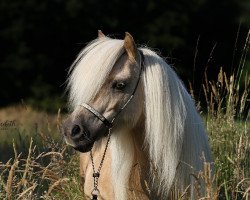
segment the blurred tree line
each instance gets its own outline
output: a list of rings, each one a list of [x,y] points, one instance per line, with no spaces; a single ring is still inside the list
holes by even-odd
[[[221,66],[228,72],[232,71],[237,65],[249,26],[250,1],[232,0],[183,0],[176,1],[168,0],[129,0],[125,1],[117,0],[104,1],[94,0],[10,0],[0,0],[0,83],[1,87],[0,94],[0,106],[4,106],[22,101],[53,112],[66,103],[63,94],[68,68],[80,50],[89,41],[96,38],[98,28],[106,34],[114,34],[113,37],[124,38],[124,31],[129,31],[134,37],[137,43],[145,44],[158,50],[174,66],[178,73],[185,81],[189,80],[194,84],[194,88],[200,88],[204,69],[208,66],[211,77],[215,76]]]

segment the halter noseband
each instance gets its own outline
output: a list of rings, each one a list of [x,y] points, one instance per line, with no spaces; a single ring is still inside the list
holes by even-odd
[[[102,121],[105,126],[110,129],[111,127],[112,129],[113,124],[97,111],[92,107],[89,105],[85,103],[84,103],[79,106],[82,106],[95,115],[98,119]]]
[[[126,107],[133,97],[137,89],[141,76],[143,70],[144,62],[144,56],[142,51],[140,50],[139,49],[140,59],[140,69],[139,76],[136,83],[135,87],[131,95],[124,105],[119,109],[114,118],[110,121],[107,119],[95,109],[91,106],[85,103],[81,103],[83,104],[79,105],[83,107],[92,113],[109,129],[111,129],[113,127],[113,123],[116,118],[118,114],[120,114],[122,110]]]

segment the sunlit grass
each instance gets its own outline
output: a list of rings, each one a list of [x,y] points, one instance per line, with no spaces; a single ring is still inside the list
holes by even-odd
[[[0,155],[0,160],[6,160],[0,164],[0,199],[83,199],[83,194],[80,183],[78,154],[70,149],[67,149],[58,131],[58,126],[61,120],[60,115],[50,115],[22,106],[17,107],[11,107],[0,111],[1,119],[11,120],[15,120],[15,127],[10,127],[0,132],[0,151],[5,153]],[[223,84],[217,85],[218,81],[211,82],[207,92],[210,96],[204,120],[206,125],[213,154],[214,162],[216,170],[216,174],[211,174],[210,164],[205,162],[203,171],[196,175],[199,178],[204,180],[206,184],[206,192],[205,197],[199,195],[199,199],[248,199],[250,190],[250,141],[249,110],[245,110],[241,105],[247,105],[247,102],[243,102],[239,95],[247,91],[250,85],[246,85],[243,90],[235,90],[231,92],[225,88],[221,88]],[[223,92],[223,96],[216,96],[214,93],[220,94],[217,87]],[[199,181],[197,181],[197,194],[199,194]],[[178,199],[185,199],[185,193]],[[228,102],[231,97],[231,104]],[[249,101],[246,97],[244,101]],[[228,88],[232,88],[229,84]]]

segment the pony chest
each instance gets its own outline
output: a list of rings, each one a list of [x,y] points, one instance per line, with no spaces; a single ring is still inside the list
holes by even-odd
[[[98,199],[108,200],[106,199],[114,199],[114,196],[112,184],[111,163],[110,153],[108,151],[107,153],[107,157],[106,157],[101,170],[99,179],[98,184],[98,188],[100,192],[100,197],[99,195]],[[82,188],[83,186],[85,196],[90,198],[92,197],[91,193],[93,189],[94,182],[93,175],[93,167],[90,158],[89,154],[82,154],[80,157],[80,174],[84,181]],[[95,166],[98,166],[100,161],[99,156],[94,156],[95,158],[94,160]]]

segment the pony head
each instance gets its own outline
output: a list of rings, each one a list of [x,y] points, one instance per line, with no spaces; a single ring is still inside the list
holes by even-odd
[[[124,40],[111,39],[107,37],[99,30],[98,38],[85,47],[77,58],[70,69],[68,81],[69,97],[70,103],[73,110],[72,114],[65,120],[63,127],[63,131],[66,142],[72,146],[77,150],[81,152],[89,152],[95,142],[107,134],[114,122],[114,129],[118,129],[120,126],[130,128],[136,124],[142,114],[142,106],[139,107],[142,87],[140,83],[141,67],[141,56],[135,44],[132,36],[127,32]],[[122,112],[123,108],[127,110]]]
[[[111,163],[114,193],[117,199],[122,200],[126,199],[128,185],[136,151],[142,151],[149,164],[152,187],[163,200],[174,187],[183,192],[187,186],[194,183],[191,174],[202,169],[203,163],[200,158],[203,153],[207,161],[211,161],[210,149],[204,126],[193,101],[182,82],[172,68],[156,53],[147,48],[137,48],[131,35],[127,32],[124,40],[111,39],[99,31],[99,37],[90,43],[82,50],[70,69],[68,79],[69,101],[72,111],[71,115],[64,121],[63,132],[66,142],[81,152],[89,152],[94,143],[107,134],[113,124],[111,141],[110,146],[112,159]],[[135,142],[142,139],[142,143]]]

